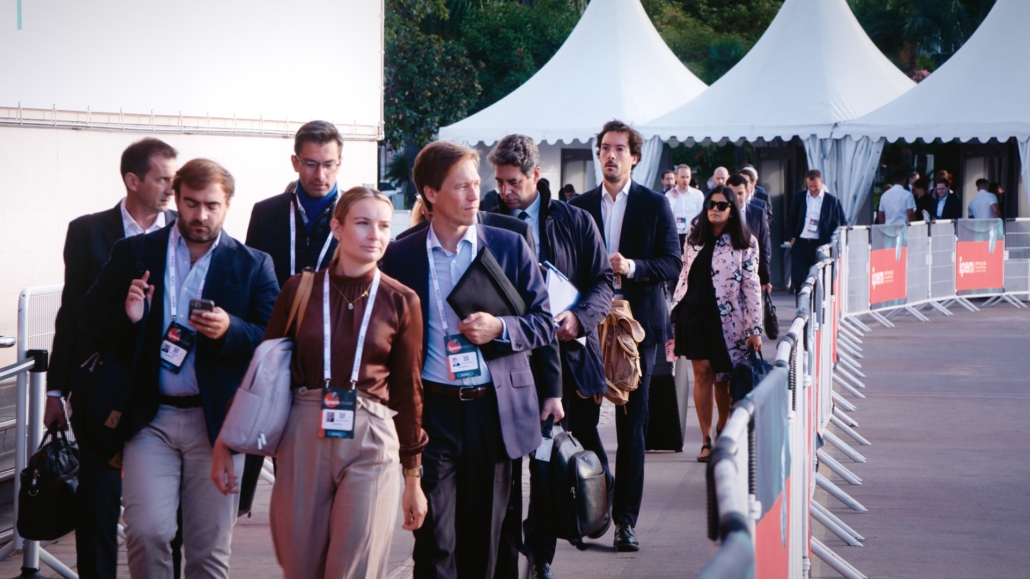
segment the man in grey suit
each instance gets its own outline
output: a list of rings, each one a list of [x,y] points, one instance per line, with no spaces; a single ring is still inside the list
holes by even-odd
[[[541,444],[540,422],[550,415],[559,421],[564,415],[560,398],[548,398],[539,403],[528,353],[553,342],[556,336],[544,282],[528,245],[518,234],[476,223],[479,201],[478,152],[451,142],[437,141],[427,146],[416,158],[413,175],[420,196],[433,213],[433,222],[424,230],[391,243],[382,260],[382,271],[415,291],[420,297],[424,323],[422,379],[424,388],[423,426],[431,439],[423,454],[422,486],[430,506],[424,525],[415,533],[414,577],[493,577],[511,485],[511,459],[524,456]],[[525,315],[497,317],[486,312],[475,312],[460,320],[446,299],[482,248],[489,250],[526,305]]]

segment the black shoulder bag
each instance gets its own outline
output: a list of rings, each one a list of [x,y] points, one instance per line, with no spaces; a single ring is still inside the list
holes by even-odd
[[[21,483],[18,499],[18,515],[17,526],[18,532],[23,538],[38,541],[56,540],[73,531],[75,526],[77,479],[79,468],[79,456],[77,446],[67,440],[65,433],[57,429],[56,419],[49,427],[37,451],[29,458],[26,468],[20,473]]]

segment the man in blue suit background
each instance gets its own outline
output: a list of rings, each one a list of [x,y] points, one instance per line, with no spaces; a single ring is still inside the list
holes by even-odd
[[[430,506],[424,525],[415,534],[414,577],[493,577],[510,488],[512,459],[526,455],[541,443],[540,422],[550,415],[559,421],[564,415],[560,397],[538,400],[528,353],[556,340],[544,280],[525,240],[515,233],[476,223],[481,198],[477,151],[452,143],[438,140],[424,148],[417,156],[412,174],[419,193],[434,217],[429,227],[390,244],[383,258],[382,270],[419,294],[425,324],[422,375],[424,390],[423,426],[430,437],[424,453],[422,486]],[[446,299],[482,248],[490,251],[527,306],[525,315],[497,317],[486,312],[476,312],[460,320]],[[451,346],[459,344],[463,353],[475,353],[460,372],[454,372]]]

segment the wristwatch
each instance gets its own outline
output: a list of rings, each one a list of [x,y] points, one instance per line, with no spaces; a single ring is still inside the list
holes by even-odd
[[[404,477],[410,477],[423,478],[423,466],[421,465],[416,468],[409,469],[404,467],[403,472]]]

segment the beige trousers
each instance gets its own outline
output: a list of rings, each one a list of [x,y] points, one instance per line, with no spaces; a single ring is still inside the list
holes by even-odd
[[[211,480],[212,452],[202,408],[180,409],[162,405],[153,421],[125,444],[123,452],[123,498],[129,573],[135,579],[171,579],[173,575],[171,543],[177,531],[176,514],[181,500],[183,517],[184,578],[228,578],[232,530],[237,514],[239,494],[222,495]],[[234,472],[242,473],[245,455],[235,455]]]
[[[398,439],[392,417],[396,413],[384,406],[359,395],[354,439],[319,438],[321,390],[310,390],[303,393],[295,393],[288,423],[276,454],[277,472],[270,503],[270,524],[276,555],[287,579],[385,578],[393,533],[398,516],[401,476]]]

